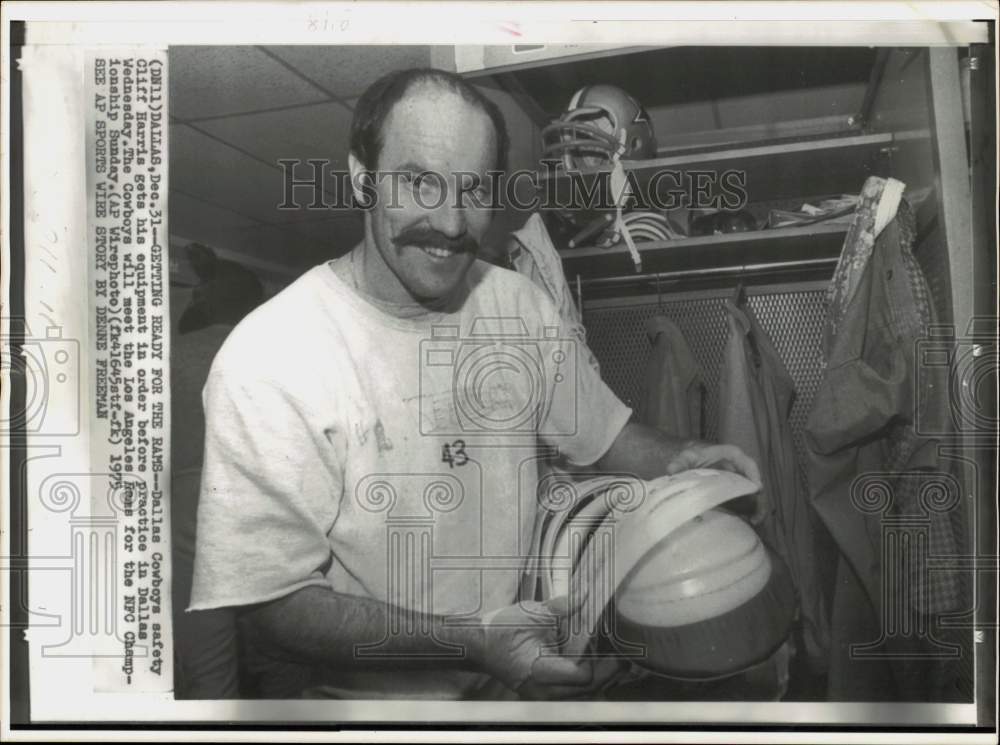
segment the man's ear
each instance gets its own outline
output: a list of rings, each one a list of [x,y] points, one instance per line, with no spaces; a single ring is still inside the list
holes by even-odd
[[[373,206],[377,197],[374,178],[372,172],[365,167],[353,152],[350,152],[348,158],[352,189],[355,204],[364,210]]]

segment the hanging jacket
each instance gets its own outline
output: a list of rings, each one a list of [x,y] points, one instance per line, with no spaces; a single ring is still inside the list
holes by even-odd
[[[599,364],[586,343],[586,334],[580,310],[576,305],[563,271],[561,258],[553,244],[540,215],[534,212],[521,229],[512,233],[508,251],[509,258],[514,269],[545,291],[555,304],[567,328],[584,350],[583,358],[599,373]]]
[[[825,669],[829,646],[829,620],[816,560],[813,516],[796,457],[789,416],[796,394],[793,381],[776,350],[749,307],[729,300],[727,306],[729,331],[720,379],[719,418],[719,438],[721,442],[738,446],[758,463],[763,483],[753,521],[765,540],[788,563],[798,592],[807,655],[814,668]]]
[[[825,344],[826,369],[806,426],[808,476],[812,501],[862,585],[877,616],[882,616],[882,578],[888,568],[883,567],[882,531],[889,516],[908,516],[927,526],[928,553],[932,556],[955,556],[956,544],[949,510],[928,509],[920,489],[928,481],[919,474],[936,475],[943,468],[934,434],[947,431],[949,418],[948,373],[946,366],[917,365],[916,344],[936,321],[927,283],[911,251],[915,232],[914,219],[907,203],[901,199],[903,184],[871,176],[867,181],[830,288]],[[900,567],[914,589],[912,602],[925,614],[956,609],[958,602],[958,578],[950,571],[926,571],[920,562]],[[889,498],[883,506],[865,504],[865,499],[876,499],[879,489]],[[855,492],[873,477],[879,482],[865,496]],[[903,588],[898,580],[892,591]]]
[[[705,385],[701,369],[683,335],[675,324],[663,316],[654,316],[647,321],[645,330],[652,345],[645,369],[643,391],[638,408],[638,420],[676,437],[687,439],[704,439],[704,423]]]

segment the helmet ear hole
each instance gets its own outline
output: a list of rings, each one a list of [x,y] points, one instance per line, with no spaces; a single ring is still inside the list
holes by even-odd
[[[641,142],[638,137],[633,137],[630,144],[630,149],[633,151],[638,151],[640,147]]]

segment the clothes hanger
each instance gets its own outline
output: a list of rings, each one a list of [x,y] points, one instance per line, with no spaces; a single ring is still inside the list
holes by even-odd
[[[746,308],[747,296],[744,280],[746,269],[745,263],[741,268],[738,283],[732,295],[731,300],[734,307],[748,313],[750,308]],[[748,333],[747,339],[755,368],[761,365],[761,354],[754,334]]]
[[[746,291],[744,281],[746,269],[746,265],[744,263],[741,268],[737,285],[731,297],[731,302],[737,307],[742,307],[746,301]]]

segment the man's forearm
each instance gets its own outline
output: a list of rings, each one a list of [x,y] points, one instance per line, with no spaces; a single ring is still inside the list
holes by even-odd
[[[601,470],[613,473],[630,474],[642,479],[651,479],[664,475],[667,467],[683,450],[695,441],[672,437],[653,427],[634,422],[626,425],[607,453],[597,463]]]
[[[423,614],[391,606],[376,600],[337,593],[324,587],[310,586],[249,610],[250,620],[265,640],[291,657],[305,662],[330,664],[345,669],[355,666],[366,670],[439,667],[477,669],[483,650],[483,637],[481,626],[447,624],[445,617]],[[378,649],[363,650],[377,645]]]

